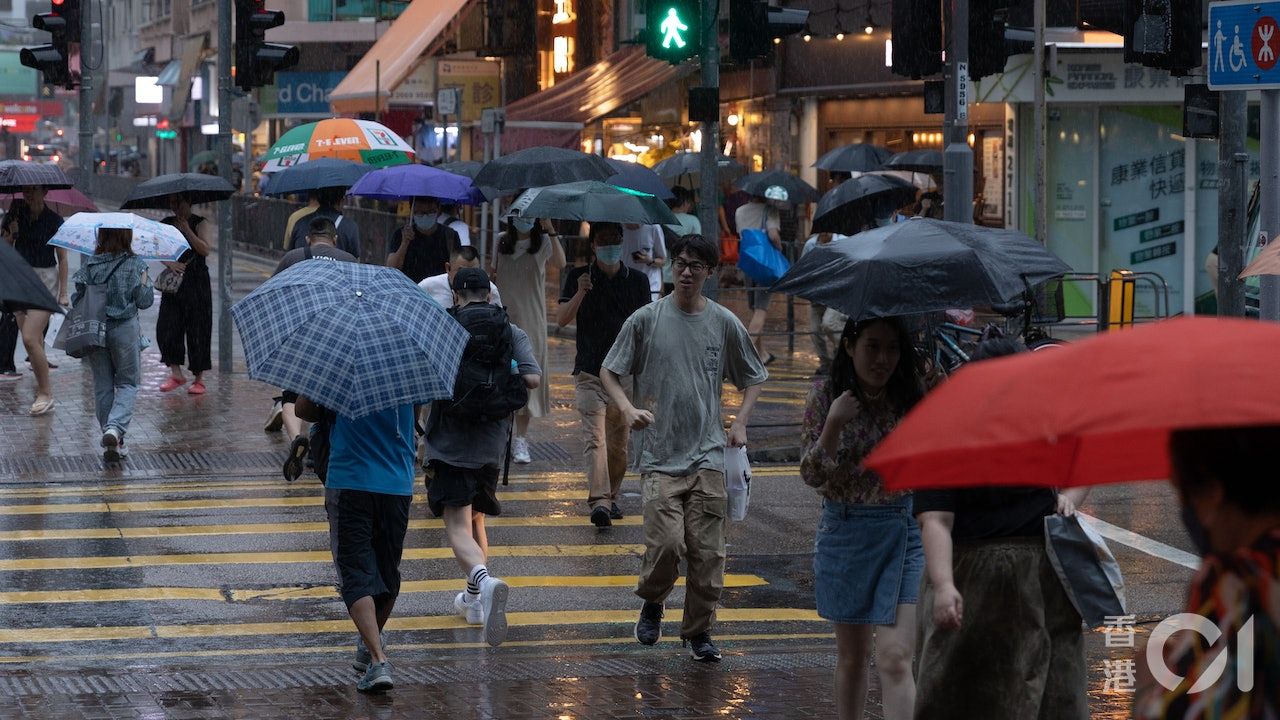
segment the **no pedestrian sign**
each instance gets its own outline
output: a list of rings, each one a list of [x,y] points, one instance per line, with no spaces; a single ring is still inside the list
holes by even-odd
[[[1277,31],[1280,24],[1280,1],[1259,3],[1251,0],[1231,0],[1209,4],[1209,87],[1214,90],[1249,89],[1280,89],[1280,67],[1276,62],[1280,56],[1280,35]]]

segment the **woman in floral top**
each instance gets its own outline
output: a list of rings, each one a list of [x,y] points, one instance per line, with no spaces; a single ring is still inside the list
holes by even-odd
[[[806,404],[800,476],[823,496],[823,510],[815,546],[814,572],[818,614],[835,623],[838,659],[835,682],[837,707],[841,720],[862,718],[868,686],[868,668],[875,634],[885,720],[904,720],[912,717],[915,692],[911,663],[916,630],[915,611],[924,559],[918,526],[913,517],[911,495],[886,492],[878,475],[861,467],[862,460],[922,396],[921,364],[904,324],[895,318],[846,323],[829,376],[816,382]]]

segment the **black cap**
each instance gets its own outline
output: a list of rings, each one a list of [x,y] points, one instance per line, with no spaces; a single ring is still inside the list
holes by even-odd
[[[459,269],[453,278],[452,289],[456,291],[465,290],[490,290],[491,286],[489,278],[485,271],[479,268],[471,267]]]

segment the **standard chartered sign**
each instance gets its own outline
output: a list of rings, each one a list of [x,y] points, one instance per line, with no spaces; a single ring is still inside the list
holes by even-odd
[[[329,95],[345,75],[341,72],[281,72],[276,74],[277,113],[283,115],[328,115],[330,111],[329,102]]]

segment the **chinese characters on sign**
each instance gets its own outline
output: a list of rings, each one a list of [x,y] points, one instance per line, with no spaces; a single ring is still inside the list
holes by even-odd
[[[1120,659],[1104,659],[1104,691],[1117,692],[1134,692],[1137,682],[1135,661],[1131,657]],[[1135,614],[1104,617],[1105,647],[1135,649]]]
[[[1127,183],[1144,181],[1153,201],[1165,196],[1184,193],[1186,150],[1177,150],[1169,153],[1160,153],[1149,158],[1139,158],[1112,167],[1110,185],[1121,186]]]

